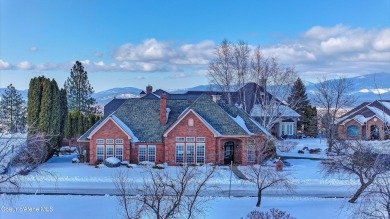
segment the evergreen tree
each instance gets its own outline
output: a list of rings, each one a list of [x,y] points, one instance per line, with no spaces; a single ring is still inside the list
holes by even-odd
[[[46,133],[47,149],[47,156],[45,160],[49,159],[54,153],[56,148],[59,147],[63,137],[63,129],[64,113],[66,116],[66,109],[62,103],[66,103],[65,92],[59,90],[57,82],[44,77],[39,77],[37,78],[33,78],[30,82],[29,94],[28,109],[28,124],[30,127],[34,127],[29,134],[42,133]]]
[[[290,92],[290,96],[289,96],[287,101],[292,109],[299,113],[301,117],[297,124],[298,130],[302,130],[305,135],[310,136],[317,136],[317,116],[316,109],[311,106],[306,93],[306,88],[301,79],[298,77],[293,86]]]
[[[11,133],[21,132],[25,130],[26,124],[26,111],[25,102],[22,97],[22,96],[15,88],[11,83],[4,92],[0,101],[1,121],[3,125],[3,131]]]
[[[295,82],[290,92],[290,96],[288,97],[287,101],[292,108],[300,114],[302,115],[306,108],[308,104],[309,106],[309,101],[306,92],[306,88],[301,79],[298,76],[298,78]]]
[[[305,116],[306,114],[306,121],[304,121],[306,125],[305,127],[304,125],[304,131],[307,136],[315,137],[318,133],[318,125],[317,112],[316,107],[313,107],[309,105],[306,109]]]
[[[77,110],[83,113],[89,113],[94,110],[93,106],[96,102],[94,98],[90,97],[93,93],[93,88],[90,84],[88,78],[87,71],[85,71],[83,66],[81,62],[77,61],[72,68],[70,73],[70,77],[65,81],[64,87],[67,93],[68,107],[68,111],[73,111]]]
[[[42,76],[40,77],[36,77],[30,80],[28,95],[27,117],[27,124],[31,127],[35,127],[35,129],[29,129],[30,134],[36,134],[38,130],[36,129],[39,123],[39,116],[41,108],[41,103],[43,87],[43,81],[47,79]]]

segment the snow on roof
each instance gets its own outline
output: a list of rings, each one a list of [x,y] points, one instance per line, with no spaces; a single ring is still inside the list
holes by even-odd
[[[134,134],[130,128],[122,122],[119,118],[114,115],[111,116],[114,121],[131,137],[131,142],[139,142],[139,140]]]
[[[378,118],[385,122],[390,122],[390,116],[383,111],[375,107],[369,106],[367,106],[367,108],[374,112]]]
[[[369,119],[361,115],[357,115],[352,118],[361,124],[363,124]]]
[[[243,118],[241,118],[238,114],[237,117],[233,117],[229,115],[246,133],[247,131],[247,134],[251,135],[255,134],[251,132],[247,127]]]
[[[378,101],[389,110],[390,110],[390,102],[382,101]]]
[[[251,118],[249,118],[257,127],[263,131],[263,133],[269,136],[272,136],[265,128],[261,126],[258,122]]]
[[[288,117],[300,117],[300,115],[292,109],[289,107],[285,105],[276,105],[272,107],[272,112],[263,112],[262,107],[259,106],[259,104],[255,104],[253,107],[253,108],[250,115],[253,116],[257,116],[262,117],[266,116],[270,114],[273,116],[277,115],[278,112],[279,114],[280,112],[281,116]]]
[[[300,115],[295,111],[289,107],[285,105],[280,105],[279,108],[279,110],[282,114],[282,116],[295,117],[300,117]]]
[[[169,116],[170,111],[171,113],[171,109],[170,108],[166,108],[166,121],[167,123]]]
[[[152,94],[158,98],[160,99],[160,96],[153,93],[150,94]]]

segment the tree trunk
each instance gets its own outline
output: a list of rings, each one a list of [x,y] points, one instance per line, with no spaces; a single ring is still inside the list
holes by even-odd
[[[360,187],[353,196],[348,202],[353,203],[357,202],[356,201],[359,197],[364,191],[371,183],[365,183],[367,184],[362,184]]]
[[[262,190],[259,190],[258,193],[258,197],[256,205],[256,207],[260,207],[261,203],[262,195]]]

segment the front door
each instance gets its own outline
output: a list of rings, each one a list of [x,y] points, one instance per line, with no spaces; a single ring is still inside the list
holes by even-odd
[[[224,164],[230,164],[232,160],[234,163],[234,143],[232,142],[226,142],[224,145]]]

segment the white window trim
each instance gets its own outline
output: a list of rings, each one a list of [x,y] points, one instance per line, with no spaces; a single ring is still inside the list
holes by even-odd
[[[105,150],[106,154],[106,159],[110,157],[114,157],[115,154],[113,153],[115,152],[114,149],[114,145],[106,145],[106,152]],[[108,153],[109,149],[112,149],[112,156],[109,156]]]
[[[182,163],[186,160],[184,160],[185,156],[184,157],[185,153],[185,144],[183,143],[176,143],[175,148],[175,163]],[[178,149],[178,145],[182,146],[182,152],[183,150],[182,157],[182,162],[179,162],[177,161],[178,155],[177,151],[178,153],[177,147]]]
[[[198,142],[205,142],[205,137],[197,137],[196,140]],[[201,140],[202,139],[204,140]]]
[[[148,145],[147,152],[147,159],[150,163],[151,162],[156,162],[156,145]],[[154,156],[154,160],[152,161],[150,159],[150,155],[151,155],[150,153],[150,149],[151,149],[154,148],[154,154],[152,156]]]
[[[97,162],[99,159],[98,158],[99,156],[98,151],[99,153],[99,148],[102,148],[102,152],[101,157],[102,155],[102,161],[104,161],[105,153],[104,145],[97,145],[96,148],[96,158]]]
[[[114,144],[115,140],[114,142],[114,139],[106,139],[106,144]]]
[[[105,142],[105,140],[103,139],[97,139],[96,142],[96,144],[103,145]]]
[[[121,161],[123,161],[123,157],[124,152],[123,149],[123,145],[115,145],[115,150],[114,148],[115,152],[115,157],[119,159]],[[120,159],[116,156],[118,156],[117,153],[117,149],[121,149],[122,152],[121,156],[122,158]]]
[[[145,160],[144,161],[148,160],[147,159],[147,149],[146,145],[139,145],[138,148],[138,162],[144,162],[140,160],[140,152],[141,150],[139,149],[144,148],[145,150]]]
[[[115,139],[115,144],[122,145],[124,144],[124,140],[122,139]]]
[[[190,142],[192,143],[186,143],[185,148],[185,159],[186,163],[195,163],[195,148],[196,146],[194,142]],[[188,154],[189,156],[188,150],[188,146],[192,146],[192,155],[193,155],[192,157],[193,161],[188,161]]]
[[[193,137],[186,137],[186,142],[195,142],[195,139],[197,138]],[[192,141],[192,139],[193,139],[193,140]]]
[[[186,138],[184,137],[176,137],[176,142],[185,142]]]
[[[196,145],[195,158],[195,162],[198,163],[205,163],[206,161],[205,157],[206,145],[205,143],[197,143]],[[199,156],[202,157],[203,157],[203,162],[198,162],[198,145],[201,146],[199,145],[203,145],[203,156]]]

